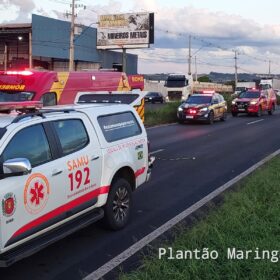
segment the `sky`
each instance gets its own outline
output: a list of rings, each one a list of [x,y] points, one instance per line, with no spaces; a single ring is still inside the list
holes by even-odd
[[[114,13],[135,12],[155,12],[155,43],[146,49],[128,50],[128,53],[138,54],[138,73],[157,73],[188,72],[188,55],[189,35],[191,35],[192,73],[196,68],[198,74],[214,72],[234,73],[235,50],[237,54],[237,65],[239,73],[258,73],[269,74],[269,68],[272,74],[280,73],[280,1],[272,0],[261,1],[257,0],[237,0],[233,1],[217,0],[105,0],[75,0],[79,3],[86,5],[86,9],[79,9],[76,21],[82,24],[96,26],[98,15]],[[0,23],[19,23],[30,22],[32,13],[64,20],[70,20],[65,17],[65,12],[70,10],[70,0],[0,0]]]

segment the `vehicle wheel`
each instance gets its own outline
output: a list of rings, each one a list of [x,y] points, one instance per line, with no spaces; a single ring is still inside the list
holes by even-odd
[[[104,216],[103,220],[106,227],[113,230],[117,230],[121,229],[126,226],[129,220],[131,210],[132,196],[132,192],[131,187],[128,181],[122,178],[117,178],[112,184],[111,189],[109,193],[106,205],[104,207]]]
[[[232,112],[232,116],[235,117],[239,116],[238,115],[238,113],[236,112]]]
[[[224,112],[223,115],[220,120],[222,121],[226,121],[227,117],[227,112]]]
[[[262,115],[262,110],[260,105],[258,111],[256,115],[258,116],[256,117],[261,117]]]
[[[214,122],[214,114],[212,110],[209,114],[208,120],[208,124],[212,125]]]
[[[274,115],[273,114],[275,110],[275,104],[272,104],[271,110],[268,110],[268,114],[270,115]]]
[[[178,122],[180,124],[184,124],[184,120],[179,119]]]

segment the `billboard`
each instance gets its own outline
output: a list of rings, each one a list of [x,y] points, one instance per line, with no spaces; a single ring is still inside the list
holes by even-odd
[[[97,49],[107,49],[130,48],[134,48],[149,47],[149,43],[150,44],[154,43],[154,13],[128,13],[124,14],[116,14],[100,15],[98,19],[97,38]]]

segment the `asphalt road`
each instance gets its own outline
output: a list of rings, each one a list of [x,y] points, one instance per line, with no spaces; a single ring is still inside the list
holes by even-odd
[[[81,279],[126,249],[136,241],[140,239],[221,185],[237,175],[272,152],[280,148],[280,113],[278,110],[274,116],[265,115],[260,118],[243,116],[236,118],[229,117],[226,122],[216,122],[212,125],[199,124],[173,125],[147,129],[151,143],[152,151],[163,150],[157,153],[157,159],[153,172],[151,181],[138,189],[134,194],[134,204],[131,223],[123,230],[118,232],[111,232],[102,229],[96,224],[84,229],[28,258],[21,261],[8,268],[0,269],[0,279],[35,279]]]

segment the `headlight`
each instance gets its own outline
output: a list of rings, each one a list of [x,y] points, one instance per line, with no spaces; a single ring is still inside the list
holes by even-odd
[[[180,106],[178,109],[179,112],[182,112],[183,110],[182,106],[181,108]]]
[[[205,107],[201,109],[200,108],[200,112],[207,112],[209,110],[207,109],[209,108]]]
[[[235,105],[236,103],[236,101],[232,101],[232,105]]]
[[[257,101],[252,101],[251,100],[250,105],[256,105],[257,103]]]

